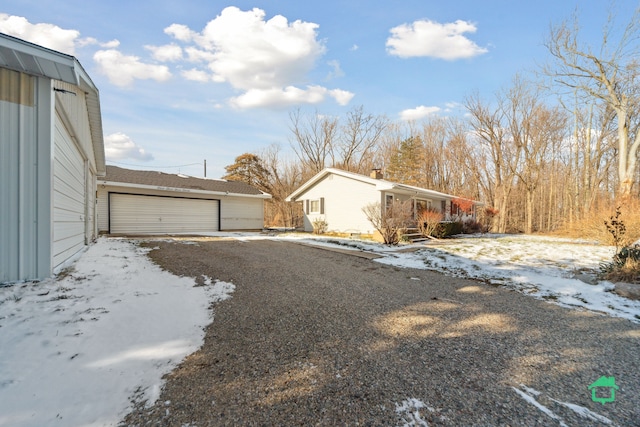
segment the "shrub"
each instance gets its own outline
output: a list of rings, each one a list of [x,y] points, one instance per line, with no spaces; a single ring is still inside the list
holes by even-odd
[[[385,244],[398,244],[400,237],[400,231],[408,226],[412,219],[411,206],[410,201],[403,202],[395,200],[383,210],[379,202],[369,204],[362,208],[363,211],[367,218],[381,235]]]
[[[434,237],[438,238],[442,238],[454,235],[461,234],[462,232],[463,226],[462,222],[458,221],[448,221],[446,222],[439,222],[438,226],[434,232]]]
[[[327,231],[328,225],[328,224],[324,218],[318,218],[314,219],[312,223],[313,229],[313,233],[316,234],[323,234]]]
[[[462,233],[466,234],[470,234],[481,233],[485,231],[485,229],[481,223],[475,220],[471,219],[467,220],[462,223]]]
[[[609,221],[605,220],[604,223],[607,230],[611,235],[613,239],[614,244],[616,247],[616,253],[617,253],[626,232],[626,227],[624,221],[620,217],[621,215],[620,206],[617,206],[615,216],[611,215]]]
[[[417,219],[417,227],[420,234],[426,237],[429,236],[433,236],[439,224],[442,220],[443,216],[441,212],[430,209],[421,212]]]
[[[632,246],[623,247],[614,257],[612,261],[601,265],[601,277],[610,281],[622,281],[632,283],[640,283],[640,245],[634,245]]]

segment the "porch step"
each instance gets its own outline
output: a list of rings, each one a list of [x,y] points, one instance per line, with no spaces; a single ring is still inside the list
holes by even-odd
[[[412,229],[407,229],[407,232],[402,234],[402,238],[408,240],[413,243],[414,242],[419,242],[424,241],[429,239],[427,238],[426,238],[414,228],[410,228]]]

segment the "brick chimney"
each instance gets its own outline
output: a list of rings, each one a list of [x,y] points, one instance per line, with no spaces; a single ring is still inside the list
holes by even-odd
[[[373,168],[370,174],[370,177],[374,179],[383,179],[383,174],[380,168],[375,168],[374,170]]]

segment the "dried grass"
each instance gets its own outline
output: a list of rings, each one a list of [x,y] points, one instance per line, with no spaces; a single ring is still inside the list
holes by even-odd
[[[625,226],[626,230],[619,243],[621,247],[631,245],[640,238],[640,200],[636,199],[632,199],[620,202],[593,211],[582,219],[572,224],[567,224],[557,232],[557,234],[568,237],[594,240],[607,245],[615,245],[614,238],[605,225],[605,221],[610,222],[616,211],[616,207],[619,206],[621,213],[619,220],[623,221]]]
[[[614,269],[603,276],[603,278],[609,281],[614,282],[620,282],[640,284],[640,261],[628,258],[623,266],[614,268]]]

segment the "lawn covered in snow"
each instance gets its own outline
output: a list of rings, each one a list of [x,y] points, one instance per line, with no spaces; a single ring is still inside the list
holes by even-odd
[[[127,412],[132,403],[156,400],[159,395],[163,375],[169,372],[186,356],[201,347],[204,336],[204,327],[211,322],[210,303],[229,297],[234,288],[232,284],[205,279],[205,286],[194,287],[194,279],[174,276],[155,265],[144,255],[147,251],[124,240],[101,238],[86,251],[62,279],[0,287],[0,426],[93,426],[116,425]]]

